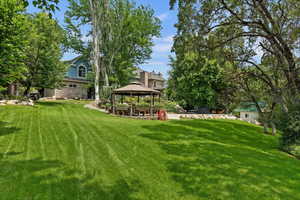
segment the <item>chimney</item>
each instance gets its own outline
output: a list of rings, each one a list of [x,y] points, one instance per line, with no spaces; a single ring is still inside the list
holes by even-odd
[[[149,87],[149,72],[143,72],[145,73],[144,84],[145,82],[145,87]]]

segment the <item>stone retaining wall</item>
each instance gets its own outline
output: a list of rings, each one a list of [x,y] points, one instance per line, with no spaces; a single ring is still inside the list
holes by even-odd
[[[236,120],[240,118],[235,117],[235,116],[227,114],[168,114],[168,119],[227,119]]]
[[[7,105],[18,105],[33,106],[34,104],[32,100],[23,101],[21,100],[0,100],[0,106]]]

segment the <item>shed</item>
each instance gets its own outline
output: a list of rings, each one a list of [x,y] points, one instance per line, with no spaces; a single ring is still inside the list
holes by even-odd
[[[258,120],[259,116],[259,113],[256,106],[254,102],[242,102],[238,108],[234,110],[234,112],[238,112],[240,113],[240,117],[241,119],[249,121],[254,120]],[[266,103],[262,102],[258,102],[259,106],[264,110],[266,106]]]

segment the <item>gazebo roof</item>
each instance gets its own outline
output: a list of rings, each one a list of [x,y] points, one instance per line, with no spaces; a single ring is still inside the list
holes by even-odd
[[[135,82],[132,83],[124,87],[113,90],[114,95],[115,94],[132,95],[147,95],[156,94],[160,94],[160,92],[156,90],[149,88],[148,88],[141,86],[141,83]]]

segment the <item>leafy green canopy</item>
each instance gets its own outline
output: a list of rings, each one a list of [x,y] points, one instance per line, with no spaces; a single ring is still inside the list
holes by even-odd
[[[193,52],[187,52],[182,59],[172,59],[172,69],[170,73],[170,77],[168,87],[168,93],[171,98],[177,101],[182,105],[188,108],[201,107],[219,107],[222,105],[218,105],[218,91],[225,87],[224,77],[224,73],[222,69],[215,60],[206,59]]]
[[[52,13],[56,12],[55,11],[55,10],[59,10],[59,7],[57,6],[59,2],[59,0],[31,0],[33,1],[27,0],[22,0],[24,5],[25,5],[26,8],[28,6],[30,2],[36,7],[40,9],[42,9],[50,12],[48,13],[51,19],[52,16]]]
[[[66,66],[61,60],[63,53],[63,43],[65,40],[65,32],[58,24],[55,20],[49,18],[48,14],[44,13],[40,13],[28,16],[28,21],[30,29],[28,28],[27,37],[29,44],[26,49],[26,54],[25,63],[27,71],[26,71],[24,79],[20,82],[29,90],[32,85],[38,88],[50,88],[57,87],[61,80],[63,79],[64,73],[66,70]],[[29,91],[25,91],[26,94]]]
[[[222,51],[208,51],[205,49],[200,47],[199,45],[205,38],[196,31],[197,27],[197,22],[194,17],[198,11],[193,6],[192,2],[184,4],[180,4],[178,15],[178,23],[176,24],[177,32],[176,36],[174,38],[173,50],[176,56],[172,60],[170,78],[168,86],[168,93],[170,97],[188,108],[200,107],[223,108],[230,109],[230,102],[235,91],[235,87],[232,80],[233,78],[231,72],[234,70],[232,66],[225,58],[226,49],[222,49]]]
[[[24,11],[24,6],[20,0],[0,0],[0,88],[14,82],[21,77],[24,71],[25,67],[23,60],[25,56],[24,51],[24,47],[26,47],[27,43],[26,37],[24,33],[27,25],[26,18],[23,13]]]
[[[296,0],[284,0],[280,1],[272,0],[268,1],[264,0],[251,0],[247,1],[241,0],[203,0],[199,1],[175,0],[170,0],[171,7],[178,5],[179,13],[179,21],[176,27],[183,32],[188,32],[181,27],[185,27],[191,30],[187,33],[195,35],[193,42],[197,45],[199,49],[203,49],[209,52],[216,50],[228,49],[229,51],[224,54],[230,61],[241,68],[253,68],[257,71],[252,71],[251,75],[260,80],[264,83],[264,87],[269,89],[274,98],[281,98],[280,104],[288,104],[286,99],[290,98],[300,91],[300,72],[296,64],[299,49],[300,23],[299,25],[300,16],[299,12],[300,2]],[[278,78],[282,83],[278,85]]]

